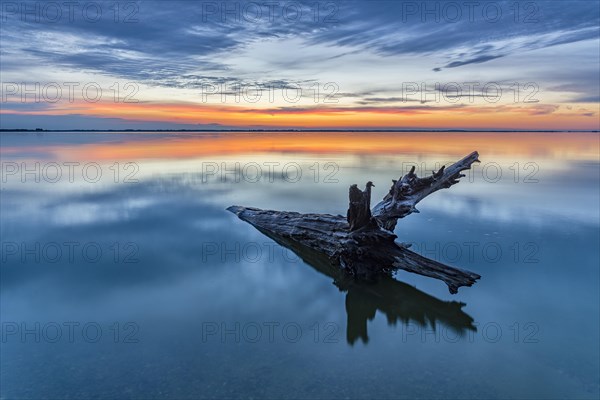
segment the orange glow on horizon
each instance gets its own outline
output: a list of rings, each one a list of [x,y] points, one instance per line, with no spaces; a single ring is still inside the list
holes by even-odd
[[[414,132],[400,133],[366,132],[324,132],[236,133],[201,134],[143,135],[132,139],[121,139],[117,142],[66,145],[38,149],[46,152],[50,151],[57,160],[91,160],[95,161],[122,160],[132,161],[152,159],[188,159],[219,156],[269,154],[345,154],[368,155],[434,154],[461,157],[476,149],[488,160],[492,157],[538,157],[587,161],[598,161],[600,149],[600,136],[595,133],[532,133],[509,132],[492,133],[488,132],[466,133],[432,133]],[[16,147],[1,147],[0,152],[5,158],[24,150]],[[35,152],[36,147],[27,147],[27,152]]]
[[[120,118],[131,121],[180,123],[185,124],[217,124],[245,129],[253,127],[330,129],[383,128],[418,129],[480,129],[599,130],[598,104],[579,105],[577,110],[559,106],[538,104],[482,105],[411,106],[385,107],[348,107],[336,106],[306,107],[289,105],[285,107],[264,109],[243,107],[224,104],[206,104],[114,103],[104,102],[94,103],[78,102],[66,105],[55,105],[51,109],[40,111],[1,111],[5,113],[28,115],[79,115],[104,118]],[[592,111],[584,106],[591,106]]]

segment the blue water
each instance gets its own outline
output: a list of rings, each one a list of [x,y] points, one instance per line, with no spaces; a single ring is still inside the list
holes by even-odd
[[[333,143],[318,151],[280,144],[281,134],[264,134],[262,149],[215,146],[223,134],[45,133],[41,134],[1,133],[2,154],[0,308],[2,324],[0,398],[466,398],[599,398],[599,345],[599,167],[597,134],[572,134],[589,147],[565,149],[563,139],[525,146],[516,139],[513,149],[472,148],[464,140],[447,151],[423,146],[404,152],[336,148],[354,134],[335,133]],[[348,185],[373,180],[374,199],[380,199],[411,161],[432,170],[436,163],[456,160],[474,150],[480,150],[482,166],[457,185],[427,198],[419,206],[420,212],[400,221],[395,233],[422,255],[483,275],[480,281],[452,296],[442,282],[400,271],[394,280],[370,285],[341,281],[323,273],[225,210],[233,204],[271,209],[346,214]],[[390,135],[399,142],[407,139],[403,134]],[[503,176],[497,179],[492,169],[499,168]],[[453,134],[436,134],[450,140]]]

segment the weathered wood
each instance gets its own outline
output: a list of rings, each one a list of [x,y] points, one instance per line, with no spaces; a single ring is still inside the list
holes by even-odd
[[[415,207],[422,199],[438,190],[450,187],[458,182],[460,178],[465,176],[461,172],[465,170],[469,170],[474,162],[479,162],[479,154],[475,151],[447,168],[443,165],[439,170],[428,177],[420,178],[414,173],[415,167],[399,180],[393,180],[393,184],[388,194],[373,209],[372,214],[381,226],[385,229],[390,230],[394,230],[397,220],[410,214],[419,212]]]
[[[365,191],[361,191],[356,184],[351,186],[349,190],[349,207],[347,213],[347,223],[348,221],[350,231],[354,231],[374,224],[370,208],[371,194],[371,187],[375,187],[370,180],[366,185]]]
[[[263,231],[270,232],[289,240],[296,241],[327,256],[331,264],[343,269],[349,274],[362,279],[371,280],[379,274],[390,275],[399,269],[442,280],[447,284],[451,293],[456,293],[460,286],[470,286],[481,277],[477,274],[448,266],[422,256],[396,243],[396,234],[377,228],[365,231],[350,232],[348,224],[343,217],[326,214],[302,214],[294,212],[284,212],[234,206],[227,209],[242,219]]]
[[[456,293],[459,287],[472,285],[481,276],[475,273],[448,266],[422,256],[395,242],[397,236],[391,231],[395,225],[397,220],[415,211],[414,206],[426,196],[440,189],[449,187],[457,182],[462,175],[461,171],[469,168],[472,163],[478,161],[478,154],[475,152],[447,168],[442,167],[438,172],[427,178],[418,178],[412,170],[393,185],[388,195],[370,212],[370,188],[373,184],[368,182],[364,192],[353,185],[349,192],[350,202],[346,220],[341,215],[319,214],[302,214],[294,212],[276,211],[237,206],[228,207],[228,210],[234,213],[241,219],[255,226],[263,232],[280,237],[287,241],[296,242],[325,255],[333,266],[356,278],[370,280],[380,275],[390,275],[399,269],[442,280],[447,284],[451,293]]]

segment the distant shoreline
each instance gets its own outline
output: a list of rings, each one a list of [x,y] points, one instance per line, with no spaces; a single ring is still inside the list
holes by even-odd
[[[167,133],[171,132],[208,133],[229,133],[244,132],[267,133],[288,132],[292,133],[321,132],[362,132],[367,133],[371,132],[382,133],[448,133],[452,132],[467,133],[513,133],[520,132],[543,133],[600,133],[600,130],[521,130],[517,129],[513,130],[471,130],[449,129],[434,130],[412,129],[200,129],[196,130],[186,129],[160,129],[156,130],[146,129],[101,129],[97,130],[89,129],[59,129],[55,130],[47,129],[0,129],[0,133],[7,132],[31,133],[64,132],[146,132]]]

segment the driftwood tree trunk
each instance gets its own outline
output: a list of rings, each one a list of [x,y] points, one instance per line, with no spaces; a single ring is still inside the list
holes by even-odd
[[[449,187],[458,182],[462,171],[470,169],[472,164],[478,161],[478,152],[474,152],[447,168],[443,167],[432,175],[424,178],[418,178],[414,172],[414,168],[400,179],[394,181],[389,193],[371,211],[370,206],[371,181],[367,183],[365,191],[358,189],[356,185],[351,186],[349,194],[350,203],[346,218],[339,215],[319,214],[302,214],[294,212],[276,211],[237,206],[228,207],[228,210],[234,213],[241,219],[251,224],[269,236],[281,238],[287,242],[286,246],[292,248],[289,244],[295,242],[324,254],[332,265],[359,279],[372,279],[378,275],[389,275],[399,269],[442,280],[447,284],[451,293],[456,293],[460,286],[470,286],[481,276],[475,273],[448,266],[422,256],[395,242],[396,236],[393,232],[398,219],[417,211],[415,207],[422,199],[438,190]]]

